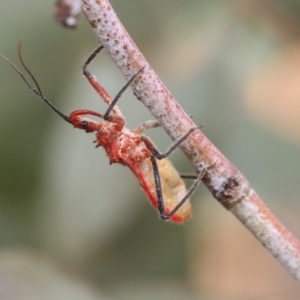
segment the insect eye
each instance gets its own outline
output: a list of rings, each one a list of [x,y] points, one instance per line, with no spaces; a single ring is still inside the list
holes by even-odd
[[[81,125],[82,129],[86,129],[88,126],[88,121],[82,121]]]

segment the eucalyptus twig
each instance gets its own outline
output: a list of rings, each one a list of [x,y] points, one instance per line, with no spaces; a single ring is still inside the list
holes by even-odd
[[[216,199],[227,209],[233,213],[293,276],[300,281],[300,245],[298,241],[276,218],[264,204],[245,178],[216,148],[203,134],[200,130],[196,130],[183,144],[181,148],[194,165],[197,172],[201,172],[206,167],[206,172],[203,181]],[[155,73],[124,28],[110,4],[107,0],[81,0],[84,14],[94,30],[99,40],[127,79],[145,67],[141,74],[132,85],[133,91],[137,98],[143,102],[171,137],[176,140],[191,128],[195,126],[190,118],[182,109]]]

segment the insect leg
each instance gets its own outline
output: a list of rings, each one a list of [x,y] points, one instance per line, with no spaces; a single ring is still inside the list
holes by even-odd
[[[92,53],[88,58],[85,63],[84,62],[83,69],[84,75],[89,74],[89,70],[88,72],[87,67],[96,57],[104,48],[102,45],[100,46],[92,52]]]
[[[167,220],[170,219],[191,196],[195,191],[200,183],[207,169],[208,168],[203,168],[199,175],[195,177],[196,179],[185,195],[180,201],[172,210],[172,211],[167,214],[165,213],[165,209],[162,190],[160,177],[159,170],[156,159],[157,159],[153,154],[151,157],[152,169],[153,167],[154,180],[156,189],[156,193],[158,204],[158,208],[159,214],[161,219]]]
[[[144,131],[148,129],[160,127],[161,125],[157,122],[159,121],[153,120],[149,120],[147,121],[137,128],[132,130],[134,132],[137,134],[141,134]]]
[[[152,166],[153,170],[154,180],[156,189],[156,193],[158,205],[158,209],[159,213],[161,219],[166,219],[165,209],[164,204],[163,198],[163,194],[162,190],[160,177],[159,170],[156,159],[156,157],[152,155],[150,159],[151,159]]]
[[[198,175],[190,174],[180,174],[180,178],[185,179],[197,179],[198,177]],[[206,170],[213,168],[216,164],[216,163],[213,164],[204,168]]]
[[[140,134],[144,131],[148,129],[160,127],[161,126],[158,121],[154,120],[149,120],[147,121],[137,128],[132,130],[138,134]],[[191,115],[188,116],[191,118],[193,118],[193,116]]]
[[[160,125],[157,121],[153,120],[149,120],[136,129],[134,131],[138,133],[139,134],[145,130],[147,129],[159,127]],[[194,180],[198,178],[198,175],[190,174],[180,174],[180,178],[185,179],[194,179]]]
[[[125,91],[132,83],[135,80],[145,67],[145,66],[141,69],[130,78],[129,80],[118,93],[115,97],[111,102],[105,114],[104,115],[104,120],[108,120],[107,119],[110,113],[116,106],[116,104],[122,95]]]
[[[124,86],[116,96],[113,100],[108,93],[102,85],[97,81],[96,77],[91,74],[87,68],[87,67],[96,57],[103,49],[105,47],[101,46],[100,46],[92,53],[84,64],[83,67],[83,73],[91,85],[100,96],[109,106],[105,114],[104,115],[104,120],[108,120],[108,117],[111,111],[113,111],[113,113],[117,115],[122,116],[122,114],[118,107],[116,105],[117,102],[122,95],[125,91],[131,84],[136,78],[144,68],[144,67],[138,72],[131,77],[130,79]]]
[[[193,183],[191,187],[189,189],[186,194],[183,198],[174,208],[170,213],[164,216],[164,219],[170,219],[180,208],[185,202],[186,200],[190,198],[195,191],[199,185],[202,179],[206,172],[207,168],[203,168],[199,174],[198,175],[196,179]]]
[[[91,85],[98,94],[104,101],[108,106],[112,103],[112,99],[108,93],[102,85],[97,81],[96,77],[91,74],[87,68],[88,66],[104,48],[103,46],[99,46],[88,58],[84,64],[82,68],[83,68],[83,73]],[[117,106],[113,107],[113,112],[117,115],[122,116],[121,112]]]
[[[197,175],[187,174],[180,174],[180,177],[183,179],[197,179],[198,176]]]
[[[162,159],[165,158],[171,154],[184,140],[188,138],[188,137],[194,130],[198,129],[197,127],[193,127],[185,134],[171,145],[171,147],[164,153],[160,153],[159,151],[153,143],[149,138],[145,136],[141,136],[141,138],[150,152],[158,159]]]

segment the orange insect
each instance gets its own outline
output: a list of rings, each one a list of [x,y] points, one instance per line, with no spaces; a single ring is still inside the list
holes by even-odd
[[[87,69],[88,64],[102,51],[103,46],[101,46],[94,51],[85,63],[83,67],[83,73],[93,87],[101,97],[109,106],[104,115],[97,112],[89,110],[77,110],[72,112],[69,117],[65,115],[55,107],[43,95],[39,85],[34,77],[25,65],[21,56],[21,41],[19,47],[19,58],[23,66],[32,79],[36,87],[31,86],[22,73],[6,57],[1,54],[2,58],[8,62],[22,78],[30,89],[49,106],[62,118],[76,128],[83,129],[86,133],[95,132],[96,136],[96,147],[103,147],[109,159],[110,164],[114,163],[118,163],[128,167],[137,178],[152,204],[158,211],[161,219],[168,220],[178,223],[182,223],[191,216],[191,207],[189,198],[198,186],[203,176],[205,169],[197,176],[183,176],[181,177],[166,157],[174,151],[197,127],[192,128],[183,136],[178,140],[164,153],[160,153],[149,138],[141,134],[144,130],[160,126],[157,121],[148,121],[136,129],[129,130],[125,126],[125,120],[116,104],[124,92],[143,70],[142,68],[138,73],[134,74],[113,100],[97,80]],[[195,181],[187,192],[182,178],[194,178]],[[87,115],[95,116],[104,120],[99,122],[86,118]]]

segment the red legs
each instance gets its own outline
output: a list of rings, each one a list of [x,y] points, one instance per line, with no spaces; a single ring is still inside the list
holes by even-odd
[[[158,207],[160,218],[166,220],[171,218],[194,192],[200,183],[206,171],[206,167],[201,171],[198,176],[190,175],[183,175],[183,178],[196,179],[185,196],[183,198],[174,208],[170,213],[166,214],[163,198],[159,169],[156,160],[165,158],[173,152],[197,127],[191,129],[171,146],[165,153],[160,153],[151,141],[145,136],[140,136],[148,149],[152,154],[150,159],[152,164],[158,202]],[[100,96],[109,106],[106,112],[103,116],[104,120],[108,121],[111,110],[115,114],[122,116],[122,115],[119,109],[116,105],[122,95],[125,91],[138,76],[143,71],[144,67],[137,73],[133,75],[116,96],[113,100],[111,98],[104,88],[87,69],[87,67],[96,57],[102,50],[104,46],[100,46],[92,53],[83,66],[83,73],[93,87]],[[132,132],[139,134],[141,134],[144,130],[160,126],[158,122],[150,120],[146,122]]]
[[[10,64],[13,69],[20,75],[22,79],[33,92],[61,117],[66,121],[74,125],[75,123],[73,119],[81,115],[92,115],[104,118],[107,122],[118,123],[123,127],[125,121],[116,105],[121,96],[131,83],[133,82],[143,69],[143,68],[130,79],[113,100],[111,98],[105,90],[90,73],[87,69],[87,67],[92,61],[101,51],[103,49],[102,45],[93,52],[83,66],[83,73],[96,91],[109,106],[104,116],[99,113],[87,110],[79,110],[74,112],[68,117],[61,112],[50,103],[43,95],[38,83],[23,61],[21,54],[21,41],[19,47],[19,56],[21,63],[30,77],[31,77],[35,85],[36,86],[32,86],[14,64],[13,64],[5,57],[1,53],[0,55],[6,62]],[[202,170],[184,197],[174,208],[170,213],[166,214],[164,204],[159,169],[157,163],[157,159],[161,159],[166,157],[174,151],[196,128],[192,128],[182,137],[177,141],[164,153],[160,153],[150,140],[146,136],[141,136],[146,146],[152,154],[150,159],[152,163],[157,196],[159,213],[162,219],[168,219],[172,217],[184,203],[193,193],[208,169],[214,166],[214,165],[204,168]],[[146,129],[157,127],[159,126],[158,121],[148,121],[134,131],[136,134],[140,134]],[[83,122],[77,126],[89,132],[97,130],[97,127],[89,127],[89,123],[86,121],[81,121]],[[182,178],[196,178],[192,175],[183,175]],[[117,116],[111,116],[109,115],[112,110]]]
[[[86,61],[83,66],[83,73],[91,85],[98,94],[104,101],[106,103],[110,106],[113,100],[104,88],[97,80],[95,76],[91,75],[91,74],[87,68],[87,67],[96,57],[103,49],[105,47],[101,46],[100,46],[92,53]],[[115,106],[111,109],[113,109],[113,113],[117,115],[122,116],[121,112],[117,106]]]
[[[141,72],[144,68],[144,67],[138,72],[131,77],[130,79],[119,92],[115,97],[113,100],[104,88],[97,80],[95,76],[91,75],[91,74],[87,68],[87,67],[96,57],[103,49],[105,47],[101,46],[100,46],[92,53],[84,64],[83,67],[83,73],[84,75],[95,90],[100,96],[109,106],[107,110],[103,116],[104,116],[104,120],[107,120],[109,115],[112,110],[115,115],[123,116],[121,112],[116,104],[119,99],[125,91],[131,84]]]

